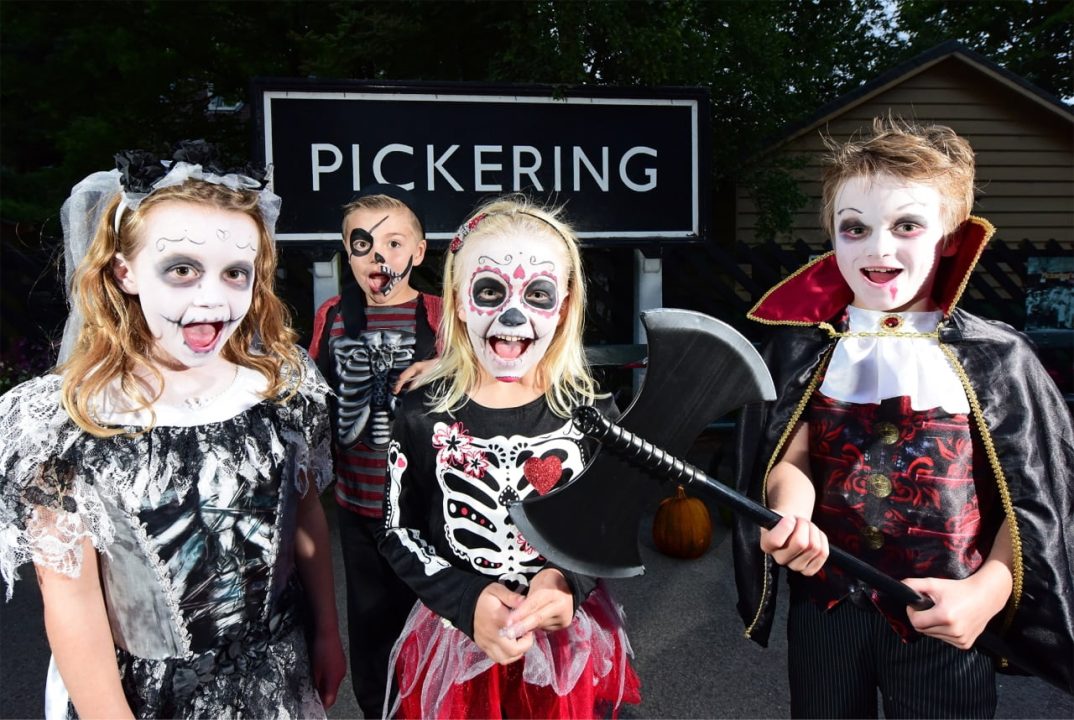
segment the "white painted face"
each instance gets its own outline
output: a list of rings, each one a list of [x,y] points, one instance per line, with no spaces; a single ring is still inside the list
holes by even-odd
[[[953,254],[957,246],[952,240],[945,250],[942,243],[945,235],[942,214],[942,196],[936,188],[927,184],[909,182],[885,175],[860,177],[849,179],[837,193],[834,210],[835,237],[833,242],[838,268],[854,294],[852,305],[865,309],[886,312],[931,310],[936,307],[931,295],[935,273],[941,255]]]
[[[568,254],[560,239],[511,233],[506,236],[487,235],[467,240],[459,252],[461,256],[458,262],[460,289],[457,311],[467,330],[476,355],[483,368],[493,377],[502,382],[515,382],[533,372],[552,342],[567,295]]]
[[[183,201],[167,201],[153,208],[146,214],[141,232],[140,249],[132,259],[117,253],[113,269],[121,288],[127,293],[138,296],[149,330],[156,339],[155,349],[159,359],[189,367],[205,366],[218,356],[226,341],[237,328],[251,306],[254,281],[254,265],[260,239],[256,222],[246,214]]]

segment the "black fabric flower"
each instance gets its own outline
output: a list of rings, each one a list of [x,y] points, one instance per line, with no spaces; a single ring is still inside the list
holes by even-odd
[[[172,159],[177,162],[201,165],[205,171],[221,175],[225,173],[220,161],[219,152],[215,145],[209,143],[203,139],[182,140],[175,146]]]
[[[177,162],[184,162],[193,165],[200,165],[205,173],[218,175],[239,174],[247,176],[257,181],[260,187],[265,187],[267,180],[267,172],[263,166],[248,162],[239,167],[226,167],[220,156],[218,147],[202,139],[182,140],[173,147],[171,158],[162,158],[151,151],[136,149],[121,151],[115,155],[116,166],[121,172],[121,183],[127,192],[142,193],[150,193],[155,183],[165,176],[172,165]]]
[[[157,155],[149,151],[137,149],[132,149],[119,152],[115,154],[116,167],[121,173],[120,181],[126,191],[138,193],[147,193],[151,191],[153,184],[163,177],[168,172]]]
[[[252,162],[247,162],[241,167],[233,169],[229,172],[233,172],[247,176],[257,181],[261,187],[264,187],[267,181],[267,170],[263,165]]]

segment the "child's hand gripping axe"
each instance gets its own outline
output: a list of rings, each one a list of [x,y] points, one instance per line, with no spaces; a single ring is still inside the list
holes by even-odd
[[[647,495],[642,485],[671,480],[706,488],[719,503],[769,529],[778,522],[781,516],[707,476],[704,472],[675,457],[685,453],[706,424],[748,403],[775,399],[776,393],[768,369],[750,342],[728,325],[703,314],[681,310],[660,309],[642,314],[648,342],[648,363],[642,389],[618,424],[613,424],[593,407],[579,407],[574,416],[575,427],[616,451],[599,453],[576,480],[544,496],[533,496],[511,508],[510,515],[528,541],[553,563],[590,575],[606,577],[634,576],[645,571],[637,549],[638,528]],[[828,558],[859,579],[918,608],[932,604],[915,591],[845,552],[833,547]]]
[[[730,326],[703,314],[680,310],[660,309],[642,314],[648,340],[648,365],[642,389],[617,425],[590,406],[578,408],[573,416],[576,428],[617,452],[599,452],[582,473],[570,483],[543,496],[533,495],[511,507],[510,515],[527,540],[550,561],[569,570],[600,577],[628,577],[644,572],[638,549],[638,530],[646,498],[644,487],[654,481],[673,480],[706,489],[718,503],[764,527],[771,528],[781,516],[719,482],[679,458],[709,422],[747,404],[776,398],[773,381],[762,359],[750,343]],[[829,559],[853,576],[905,604],[922,610],[932,606],[932,601],[906,585],[836,547],[830,546]],[[996,634],[986,630],[975,644],[1055,684],[1054,675],[1026,660]]]

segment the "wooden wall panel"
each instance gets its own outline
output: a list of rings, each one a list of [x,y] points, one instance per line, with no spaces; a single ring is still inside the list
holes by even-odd
[[[905,118],[948,125],[970,142],[976,152],[978,193],[974,212],[991,220],[1004,238],[1037,242],[1055,239],[1068,244],[1074,239],[1074,123],[1060,114],[1042,106],[988,72],[957,57],[950,57],[889,87],[790,140],[776,152],[804,158],[804,166],[795,171],[800,189],[809,199],[796,215],[793,231],[780,239],[802,238],[811,243],[825,238],[816,214],[820,204],[820,174],[825,148],[821,133],[843,142],[855,135],[869,131],[873,117],[893,113]],[[736,192],[736,241],[755,244],[758,212],[748,193],[741,187]]]

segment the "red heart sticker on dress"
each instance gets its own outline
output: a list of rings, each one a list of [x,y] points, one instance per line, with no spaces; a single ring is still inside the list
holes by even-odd
[[[558,456],[552,455],[545,458],[532,457],[526,460],[523,466],[524,476],[539,494],[543,495],[553,488],[562,476],[562,463]]]

